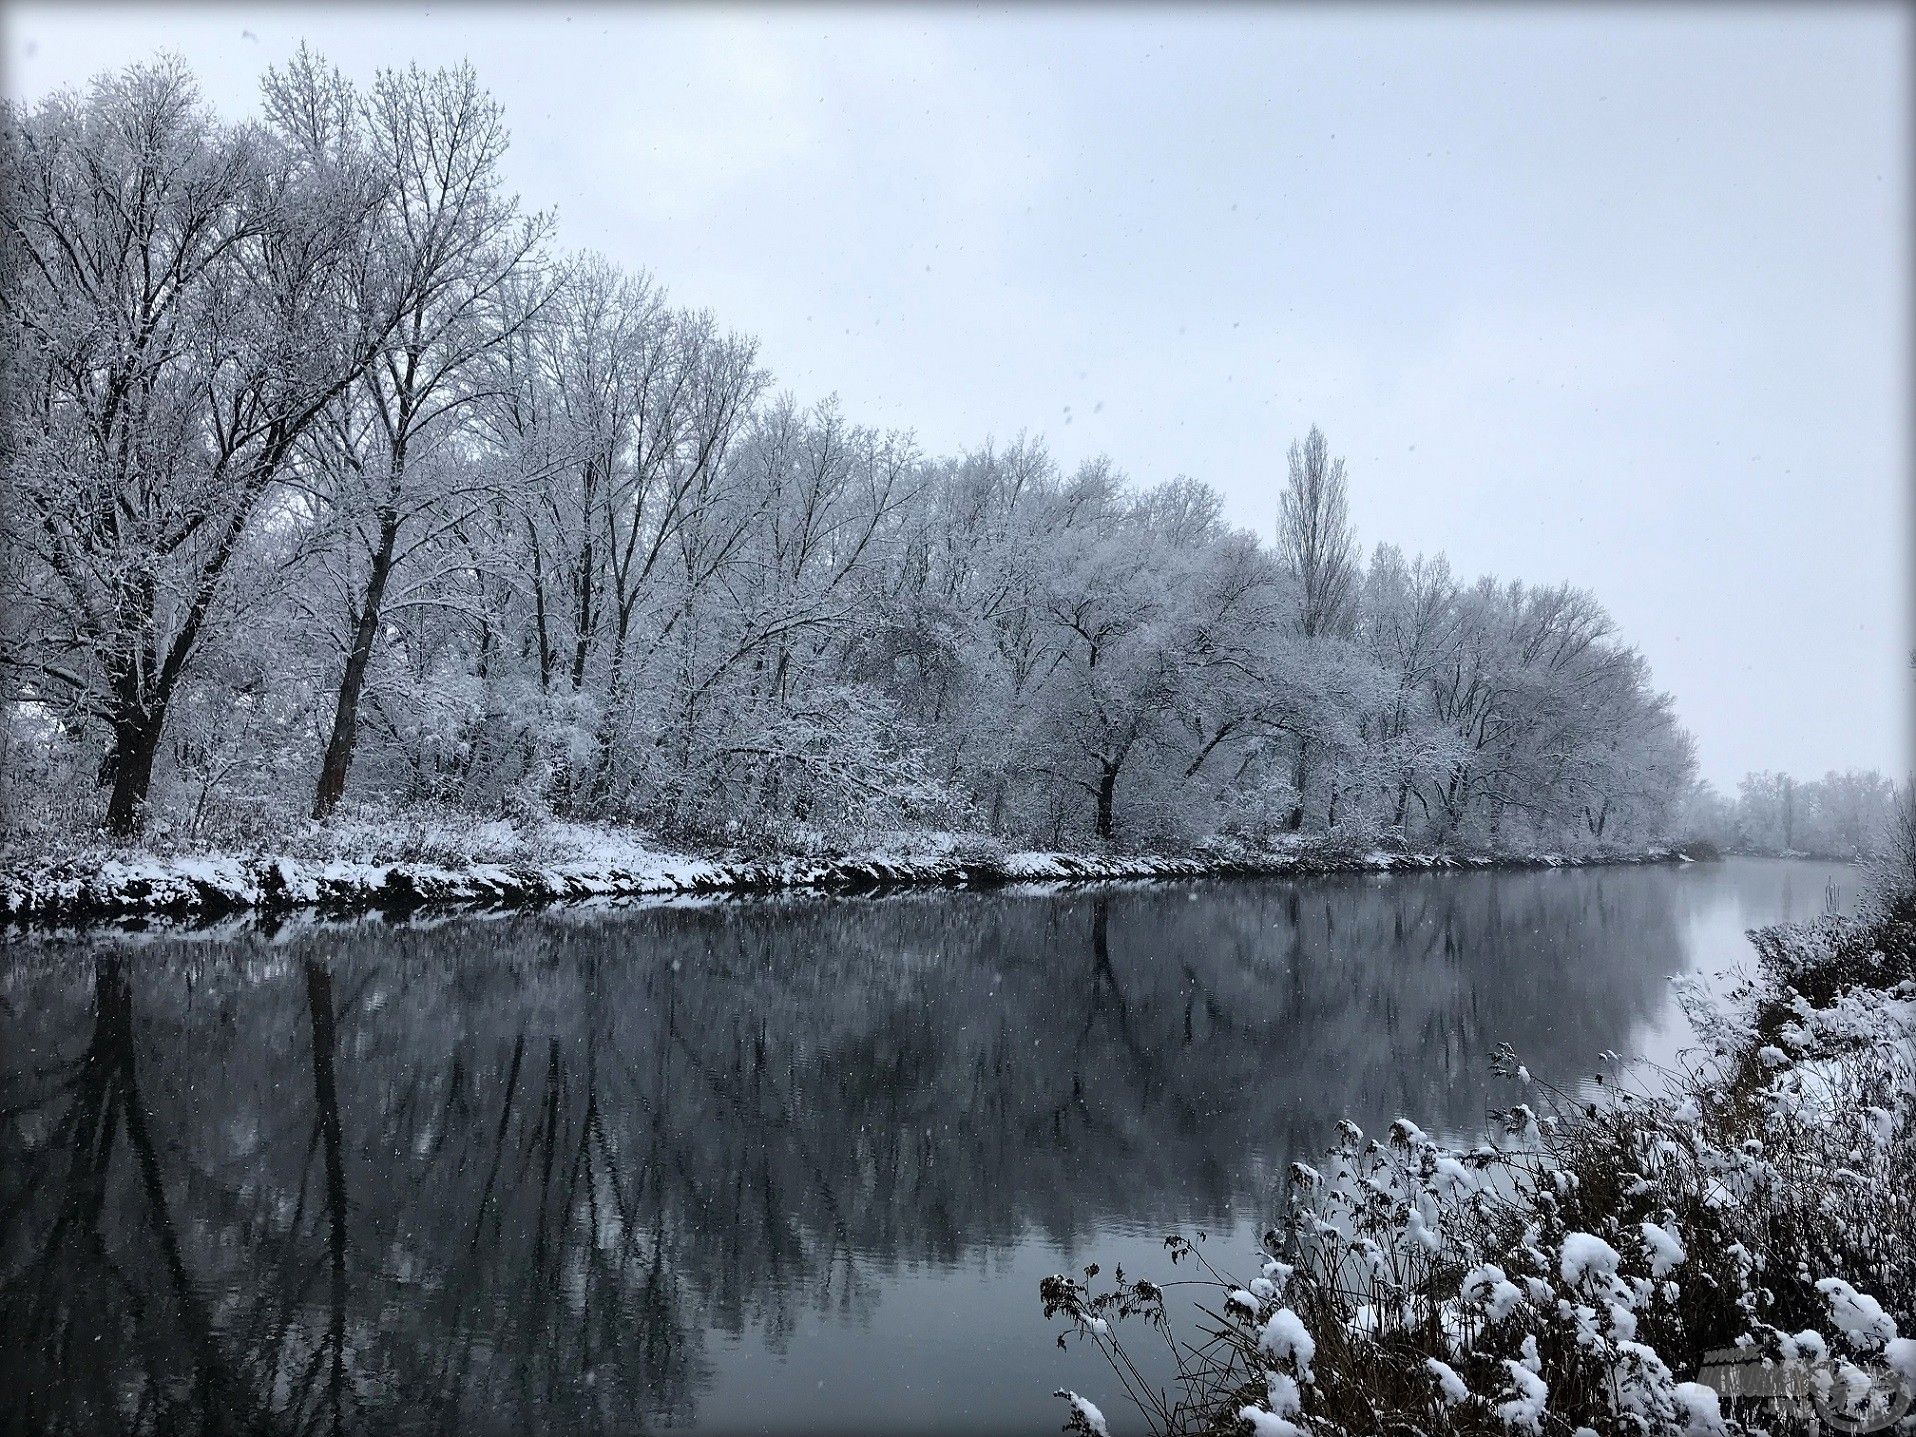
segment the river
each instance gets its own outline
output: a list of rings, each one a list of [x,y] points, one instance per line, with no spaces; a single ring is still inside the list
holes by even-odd
[[[1731,859],[1724,863],[670,903],[179,934],[15,936],[0,953],[0,1385],[8,1430],[165,1431],[213,1426],[352,1432],[1056,1432],[1064,1412],[1052,1389],[1072,1385],[1103,1402],[1116,1430],[1138,1430],[1090,1348],[1060,1351],[1036,1301],[1040,1276],[1094,1262],[1165,1277],[1164,1233],[1203,1234],[1212,1260],[1245,1271],[1286,1162],[1315,1154],[1340,1115],[1375,1131],[1397,1114],[1458,1134],[1522,1095],[1488,1072],[1491,1049],[1508,1040],[1538,1078],[1575,1085],[1607,1050],[1671,1061],[1685,1041],[1670,979],[1748,964],[1744,929],[1854,903],[1857,872],[1835,864]]]

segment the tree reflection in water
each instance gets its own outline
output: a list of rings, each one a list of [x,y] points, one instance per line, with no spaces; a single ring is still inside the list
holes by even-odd
[[[0,976],[0,1380],[11,1425],[33,1430],[620,1431],[693,1422],[721,1334],[779,1352],[797,1331],[827,1327],[855,1346],[889,1278],[903,1267],[948,1266],[1034,1236],[1067,1250],[1115,1220],[1184,1228],[1269,1199],[1270,1173],[1318,1145],[1338,1115],[1470,1126],[1494,1100],[1484,1062],[1496,1041],[1512,1040],[1538,1070],[1580,1071],[1664,1001],[1663,979],[1681,964],[1686,876],[1669,870],[1624,869],[832,901],[804,898],[387,924],[14,948]]]

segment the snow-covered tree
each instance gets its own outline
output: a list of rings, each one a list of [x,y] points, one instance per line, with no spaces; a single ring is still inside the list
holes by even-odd
[[[313,803],[314,816],[324,818],[343,796],[355,749],[360,703],[373,655],[395,604],[432,602],[443,535],[484,506],[488,474],[470,461],[460,440],[492,369],[483,361],[539,313],[544,288],[514,282],[536,265],[548,225],[542,216],[526,217],[504,189],[500,167],[508,141],[501,112],[468,65],[452,70],[382,70],[367,95],[356,96],[304,50],[285,72],[269,72],[266,91],[274,113],[288,126],[337,108],[341,131],[370,157],[382,196],[370,232],[383,265],[376,281],[390,295],[398,317],[375,358],[331,405],[310,449],[337,544],[327,555],[342,649],[339,682]],[[409,568],[426,572],[400,590],[395,579]]]
[[[107,826],[130,833],[152,794],[190,829],[332,812],[349,791],[368,800],[621,819],[690,835],[778,840],[899,823],[985,828],[1016,842],[1266,846],[1317,833],[1356,843],[1602,845],[1639,843],[1672,829],[1695,764],[1670,702],[1592,596],[1568,586],[1458,580],[1441,556],[1356,555],[1345,467],[1316,428],[1291,448],[1274,539],[1232,527],[1205,483],[1133,483],[1103,458],[1064,472],[1035,437],[939,457],[828,402],[807,406],[775,390],[750,338],[673,303],[658,280],[592,255],[551,254],[548,221],[524,212],[503,183],[504,117],[469,69],[384,71],[363,91],[307,51],[266,77],[260,123],[222,124],[177,64],[137,67],[5,119],[4,360],[8,479],[0,578],[6,589],[4,762],[66,794],[83,770],[105,780]],[[1735,808],[1739,842],[1855,850],[1883,805],[1880,780],[1832,776],[1814,788],[1762,781]],[[58,822],[96,822],[91,804],[68,799]]]
[[[267,128],[222,126],[207,110],[185,68],[171,60],[101,77],[84,96],[62,93],[31,111],[5,112],[6,313],[18,425],[9,464],[12,512],[8,532],[20,589],[5,652],[21,692],[77,726],[105,728],[106,826],[123,835],[139,828],[169,710],[208,629],[231,619],[229,573],[300,442],[384,342],[396,318],[387,305],[356,303],[378,261],[364,221],[379,201],[377,182],[348,150],[304,147]]]

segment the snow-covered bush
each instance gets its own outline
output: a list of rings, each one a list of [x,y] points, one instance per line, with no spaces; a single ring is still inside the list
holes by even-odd
[[[1225,844],[1251,851],[1268,851],[1282,845],[1290,836],[1290,819],[1299,799],[1298,792],[1286,776],[1266,772],[1253,781],[1234,786],[1221,805],[1217,819],[1217,836]]]
[[[1186,1284],[1117,1280],[1108,1290],[1060,1275],[1044,1283],[1043,1307],[1102,1348],[1153,1432],[1404,1432],[1713,1434],[1734,1429],[1739,1414],[1695,1378],[1709,1353],[1740,1348],[1769,1361],[1828,1362],[1818,1400],[1836,1403],[1871,1390],[1865,1374],[1904,1370],[1916,1394],[1916,1232],[1916,1069],[1911,1047],[1916,984],[1851,982],[1821,1007],[1793,987],[1902,930],[1826,923],[1763,935],[1764,981],[1730,1000],[1746,1006],[1739,1021],[1700,1012],[1699,1031],[1717,1044],[1691,1068],[1659,1075],[1609,1070],[1579,1097],[1532,1082],[1479,1143],[1445,1144],[1403,1118],[1374,1138],[1346,1122],[1322,1162],[1291,1166],[1287,1207],[1246,1283],[1182,1238],[1167,1240],[1172,1261],[1198,1267]],[[1114,1322],[1140,1316],[1170,1342],[1179,1378],[1171,1398],[1158,1393],[1117,1339]],[[1205,1317],[1195,1340],[1171,1334],[1166,1287],[1194,1289]],[[1504,1048],[1494,1062],[1515,1078],[1516,1056]],[[1885,956],[1867,974],[1901,973]]]

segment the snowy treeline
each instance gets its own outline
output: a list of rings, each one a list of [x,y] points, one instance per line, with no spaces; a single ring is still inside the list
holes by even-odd
[[[1723,851],[1772,855],[1801,854],[1846,858],[1865,856],[1877,851],[1889,836],[1898,815],[1898,790],[1890,779],[1875,771],[1831,771],[1819,780],[1799,781],[1782,772],[1764,771],[1746,775],[1731,798],[1704,781],[1696,784],[1687,798],[1676,826],[1683,840],[1705,839]]]
[[[557,249],[549,217],[526,210],[503,183],[504,119],[470,71],[388,71],[363,90],[307,54],[265,76],[259,121],[219,121],[176,62],[137,67],[5,118],[7,492],[4,531],[7,822],[231,836],[360,800],[627,820],[669,833],[777,840],[795,831],[911,824],[982,829],[1055,847],[1095,840],[1164,848],[1322,831],[1415,844],[1628,845],[1664,829],[1692,774],[1690,743],[1644,666],[1588,592],[1454,576],[1443,559],[1356,547],[1342,463],[1315,429],[1270,476],[1278,523],[1268,539],[1228,525],[1212,490],[1185,477],[1142,488],[1102,459],[1067,469],[1031,438],[946,457],[778,391],[749,338],[673,303],[652,277]]]

